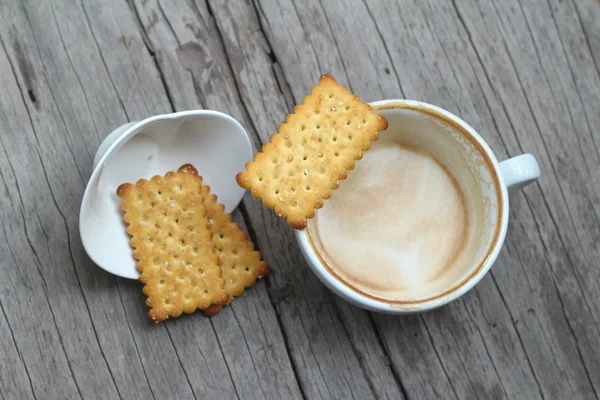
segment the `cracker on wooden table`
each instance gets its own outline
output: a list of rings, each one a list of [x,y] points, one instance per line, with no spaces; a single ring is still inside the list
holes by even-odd
[[[191,165],[184,165],[177,173],[169,172],[164,177],[156,176],[149,180],[141,179],[135,184],[126,183],[117,188],[117,195],[123,199],[121,207],[124,212],[123,220],[128,224],[127,233],[132,236],[130,243],[134,249],[133,256],[138,261],[136,267],[140,274],[140,281],[144,284],[143,292],[147,297],[146,304],[150,309],[148,317],[157,323],[169,317],[179,317],[183,312],[191,313],[198,309],[204,309],[213,304],[224,304],[230,299],[225,288],[218,256],[215,252],[203,197],[201,193],[202,180]]]
[[[210,187],[202,184],[201,193],[204,198],[204,205],[206,209],[209,223],[209,228],[213,234],[213,242],[216,252],[219,257],[219,264],[223,271],[222,276],[225,282],[224,287],[230,296],[230,301],[242,294],[246,288],[253,286],[256,280],[262,278],[268,273],[269,264],[261,259],[261,253],[255,250],[252,242],[247,238],[247,234],[241,230],[240,225],[232,222],[232,215],[225,212],[224,204],[218,203],[216,195],[210,193]],[[211,316],[221,311],[222,305],[213,305],[203,310],[204,314]]]
[[[334,78],[328,75],[322,75],[318,86],[313,87],[311,95],[304,98],[304,104],[298,105],[294,108],[294,113],[287,116],[285,123],[279,126],[279,132],[271,137],[271,142],[263,145],[262,151],[255,154],[254,161],[246,164],[246,171],[240,173],[235,177],[239,185],[250,190],[253,196],[261,200],[266,207],[274,209],[278,216],[285,218],[292,227],[303,230],[306,226],[306,219],[314,217],[315,210],[323,206],[323,200],[331,197],[331,191],[339,186],[339,181],[347,178],[347,171],[353,169],[355,161],[361,159],[364,151],[369,149],[372,141],[377,139],[378,131],[387,129],[387,120],[382,116],[374,113],[369,105],[361,102],[359,97],[350,93],[348,89],[337,84]]]

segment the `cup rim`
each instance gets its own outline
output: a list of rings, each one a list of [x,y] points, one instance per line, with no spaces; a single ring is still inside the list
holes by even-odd
[[[347,283],[336,277],[331,268],[324,266],[325,262],[317,252],[306,230],[296,230],[295,234],[302,252],[311,268],[326,286],[340,296],[358,306],[369,310],[388,313],[400,314],[420,312],[437,308],[447,304],[460,297],[474,287],[487,273],[495,261],[503,244],[508,224],[509,208],[508,191],[500,171],[498,161],[489,146],[473,128],[459,117],[441,108],[431,104],[419,101],[399,99],[377,101],[370,103],[374,111],[397,109],[411,110],[424,113],[443,120],[453,126],[467,137],[478,149],[484,158],[492,175],[499,201],[498,216],[494,238],[486,254],[468,276],[464,277],[457,283],[442,292],[423,299],[399,301],[393,301],[377,298],[352,287]]]

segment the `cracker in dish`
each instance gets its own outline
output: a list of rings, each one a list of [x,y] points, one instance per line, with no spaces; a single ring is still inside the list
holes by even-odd
[[[134,248],[133,256],[137,261],[136,267],[140,274],[140,281],[144,284],[143,292],[147,297],[146,303],[150,310],[148,315],[151,320],[159,322],[169,317],[179,317],[183,312],[191,313],[198,309],[205,309],[212,305],[226,304],[229,300],[229,294],[225,288],[218,256],[214,250],[213,238],[204,204],[205,199],[201,192],[202,180],[195,169],[190,165],[185,165],[176,172],[169,172],[164,177],[155,176],[150,180],[141,179],[136,184],[124,183],[117,190],[117,195],[122,199],[121,208],[125,213],[122,219],[128,224],[127,232],[131,237],[130,244]]]

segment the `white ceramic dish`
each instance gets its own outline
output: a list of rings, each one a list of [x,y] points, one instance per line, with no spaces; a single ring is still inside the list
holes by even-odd
[[[197,110],[155,116],[142,121],[127,124],[113,131],[100,146],[94,160],[93,172],[84,193],[80,214],[80,234],[83,245],[90,258],[99,266],[110,273],[126,278],[137,279],[139,275],[135,268],[135,264],[119,206],[120,200],[115,193],[118,186],[125,182],[134,182],[141,178],[148,179],[155,175],[164,175],[167,171],[177,170],[182,164],[191,163],[196,167],[204,180],[225,206],[227,212],[232,212],[243,196],[244,190],[236,184],[235,175],[244,169],[245,163],[252,160],[253,150],[247,132],[234,118],[220,112],[205,110]]]

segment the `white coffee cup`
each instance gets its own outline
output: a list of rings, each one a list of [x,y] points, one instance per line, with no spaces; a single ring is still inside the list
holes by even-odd
[[[396,140],[405,144],[418,147],[428,152],[445,166],[459,182],[473,221],[473,228],[467,246],[469,253],[465,255],[466,264],[456,270],[456,278],[441,289],[422,297],[397,300],[383,299],[365,292],[342,280],[323,255],[319,253],[309,233],[310,223],[306,230],[296,230],[296,236],[303,254],[309,265],[323,283],[336,294],[359,307],[378,312],[401,314],[427,311],[444,305],[463,295],[481,280],[489,270],[496,259],[504,242],[509,216],[509,206],[508,193],[535,181],[540,175],[538,164],[532,154],[524,154],[499,163],[488,145],[474,129],[452,113],[430,104],[407,100],[382,100],[370,104],[376,112],[385,116],[389,124],[388,130],[380,133],[380,140]]]

